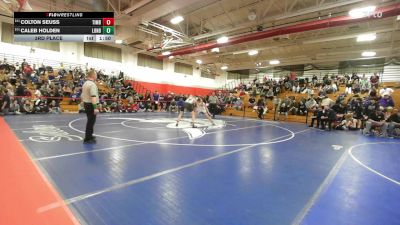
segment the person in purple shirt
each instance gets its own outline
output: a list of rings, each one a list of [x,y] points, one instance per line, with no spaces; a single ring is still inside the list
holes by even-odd
[[[384,95],[383,98],[382,97],[379,101],[379,105],[385,109],[388,107],[394,107],[394,102],[392,98],[393,97],[391,97],[388,95]]]

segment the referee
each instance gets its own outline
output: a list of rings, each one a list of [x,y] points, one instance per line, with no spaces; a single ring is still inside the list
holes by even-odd
[[[98,93],[98,89],[95,83],[97,76],[96,71],[92,70],[88,73],[87,78],[87,80],[82,87],[82,93],[81,98],[84,104],[84,108],[87,116],[87,121],[84,142],[84,144],[92,144],[96,143],[95,137],[93,135],[93,131],[94,125],[96,121],[96,115],[99,111],[98,112],[97,106],[99,99]]]

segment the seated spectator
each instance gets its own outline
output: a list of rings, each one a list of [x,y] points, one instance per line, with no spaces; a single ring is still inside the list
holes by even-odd
[[[371,88],[371,84],[369,80],[365,77],[365,73],[363,77],[360,81],[361,93],[362,94],[369,92]]]
[[[385,94],[379,101],[379,106],[381,106],[385,111],[389,108],[390,111],[394,106],[394,102],[391,96],[387,93],[385,93]]]
[[[348,94],[352,94],[352,90],[353,82],[349,79],[346,80],[346,84],[345,93]]]
[[[387,135],[387,123],[385,123],[384,116],[384,115],[380,109],[379,108],[376,110],[374,110],[368,114],[368,120],[366,121],[366,125],[363,131],[363,133],[364,135],[369,136],[371,133],[372,129],[379,128],[381,128],[381,134],[376,136],[381,136],[386,137]]]
[[[3,90],[2,96],[1,111],[0,110],[1,115],[8,115],[10,111],[11,100],[9,94],[8,95],[8,90],[6,89],[7,90]]]
[[[59,105],[58,105],[56,100],[51,100],[50,104],[48,105],[49,113],[53,114],[57,114],[61,113],[61,109],[60,109]]]
[[[35,96],[34,100],[40,99],[42,97],[42,93],[40,89],[40,86],[37,86],[35,91],[34,94],[34,98]]]
[[[300,93],[310,95],[314,94],[314,90],[308,85],[303,89],[304,90]]]
[[[306,101],[303,97],[298,103],[298,106],[296,108],[296,113],[297,115],[301,115],[303,116],[307,114],[307,109],[306,104],[305,106]]]
[[[170,103],[168,111],[171,112],[177,112],[178,106],[177,108],[177,103],[173,97]]]
[[[333,81],[331,85],[333,92],[334,93],[335,93],[339,90],[337,84],[334,82]]]
[[[343,101],[338,104],[333,105],[332,108],[335,112],[337,116],[338,117],[336,118],[341,120],[346,113],[347,112],[347,108]]]
[[[309,111],[313,110],[317,107],[317,103],[311,94],[306,101],[305,104],[307,111]]]
[[[357,119],[354,119],[354,117],[352,113],[349,113],[345,115],[343,120],[341,122],[336,128],[338,130],[358,130],[358,123]]]
[[[38,113],[45,113],[49,112],[49,108],[47,104],[47,100],[43,99],[45,100],[38,99],[35,103],[34,105],[35,109],[35,112]]]
[[[137,103],[137,102],[132,103],[134,104],[128,104],[128,112],[133,113],[131,112],[136,112],[134,113],[138,112],[139,108],[138,104]]]
[[[321,107],[317,108],[317,109],[313,111],[313,116],[311,117],[312,121],[311,119],[311,125],[310,123],[309,127],[314,127],[314,122],[317,121],[316,126],[315,128],[319,128],[320,123],[321,121],[321,117],[322,117],[324,113],[325,115],[324,108],[325,107]]]
[[[256,100],[252,95],[249,99],[248,104],[248,108],[253,108],[256,104],[255,105]]]
[[[239,111],[242,110],[243,104],[243,102],[240,97],[238,97],[235,102],[234,104],[234,108]]]
[[[270,99],[271,101],[275,95],[273,89],[274,88],[270,88],[267,92],[266,94],[266,98]]]
[[[292,99],[287,96],[286,96],[284,100],[282,102],[280,106],[279,112],[282,114],[282,113],[286,115],[287,117],[288,115],[288,113],[292,110],[293,106],[293,102]]]
[[[20,105],[17,100],[15,100],[11,102],[10,107],[10,111],[12,114],[19,115],[23,113],[21,113],[21,109]]]
[[[64,97],[69,97],[71,95],[72,91],[70,87],[66,84],[65,84],[62,89]]]
[[[27,77],[31,77],[31,76],[33,72],[33,70],[30,65],[22,63],[23,69],[23,74]]]
[[[33,114],[35,113],[35,109],[34,106],[29,100],[25,100],[23,107],[23,112],[25,112],[27,114]]]
[[[352,87],[352,91],[355,95],[356,94],[360,93],[361,89],[361,84],[360,86],[359,80],[354,80]]]
[[[361,97],[355,96],[355,98],[351,99],[349,102],[348,107],[348,111],[352,113],[353,117],[353,119],[357,120],[357,128],[361,128],[362,126],[362,121],[364,118],[363,109],[363,105]]]
[[[332,125],[336,120],[336,114],[334,110],[326,106],[327,107],[324,107],[323,111],[320,118],[321,124],[321,129],[324,130],[326,129],[326,124],[328,124],[328,128],[330,132],[331,131]]]
[[[387,133],[389,137],[400,137],[400,131],[399,133],[400,123],[400,113],[398,109],[394,109],[392,112],[391,116],[386,120],[387,125],[388,123]],[[397,132],[395,132],[395,129],[397,129]]]
[[[335,103],[334,101],[326,96],[322,96],[321,99],[321,106],[325,106],[329,108],[331,108]]]
[[[383,86],[383,88],[379,90],[379,95],[382,97],[386,95],[391,96],[393,94],[394,90],[391,88],[386,87],[388,86]]]
[[[75,104],[79,103],[80,99],[80,93],[78,89],[76,87],[70,97],[70,104],[76,103]]]
[[[293,92],[298,93],[300,92],[300,88],[299,84],[295,84],[294,86],[293,84],[292,90]]]

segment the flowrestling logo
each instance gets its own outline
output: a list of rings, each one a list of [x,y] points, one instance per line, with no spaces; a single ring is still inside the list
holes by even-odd
[[[27,131],[23,131],[23,133],[35,134],[33,135],[35,136],[31,136],[30,135],[29,140],[36,142],[43,142],[47,143],[52,142],[58,142],[62,140],[73,141],[83,141],[82,137],[76,136],[77,135],[72,135],[65,131],[52,125],[36,125],[34,126],[33,126],[32,130]]]

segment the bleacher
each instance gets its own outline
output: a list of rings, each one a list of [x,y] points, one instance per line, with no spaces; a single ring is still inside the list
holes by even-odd
[[[268,112],[264,116],[264,120],[274,120],[294,122],[304,123],[310,119],[312,115],[310,112],[307,119],[306,116],[296,115],[282,115],[275,111],[272,100],[267,100],[266,103],[268,108]],[[233,108],[227,108],[223,114],[227,116],[236,116],[250,118],[258,118],[258,112],[248,107],[248,101],[250,97],[250,94],[245,94],[247,95],[242,96],[244,106],[242,110],[237,110]],[[399,107],[400,103],[400,82],[384,82],[386,83],[381,83],[379,88],[386,86],[391,88],[395,91],[392,96],[395,104],[395,107]],[[290,97],[294,97],[296,101],[302,98],[307,98],[307,94],[295,93],[289,91],[281,93],[276,97],[283,99],[286,95]],[[328,94],[327,96],[334,101],[336,100],[339,95],[345,92],[345,86],[340,86],[338,91],[333,94]],[[355,94],[350,94],[346,96],[345,100],[346,104]],[[368,94],[357,94],[361,97],[363,97]],[[258,94],[256,97],[256,103],[260,97]],[[238,93],[234,96],[238,97]]]
[[[58,70],[62,65],[64,68],[85,67],[85,65],[70,63],[61,63],[57,61],[47,60],[40,60],[35,58],[31,58],[23,56],[8,55],[2,54],[0,57],[7,58],[8,63],[14,63],[18,62],[21,63],[24,58],[31,64],[36,64],[38,65],[42,63],[53,67],[53,75],[58,75]],[[305,116],[290,115],[286,116],[277,114],[271,100],[267,100],[268,112],[263,116],[267,120],[282,120],[294,122],[300,122],[304,123],[306,120]],[[239,111],[232,108],[227,108],[223,114],[223,115],[247,117],[248,118],[257,118],[258,113],[251,108],[248,107],[248,99],[250,98],[249,93],[242,97],[244,105],[244,109]],[[386,82],[380,84],[380,88],[386,86],[396,90],[392,96],[396,106],[400,105],[400,82]],[[78,112],[78,106],[75,102],[71,104],[69,98],[64,98],[60,101],[60,105],[62,112]],[[233,80],[227,83],[220,89],[227,91],[233,90],[240,83],[247,83],[252,81],[250,80]],[[279,94],[279,98],[283,99],[285,95],[293,97],[297,101],[303,97],[306,98],[308,94],[301,94],[288,91],[283,93]],[[141,86],[139,83],[133,80],[129,81],[136,92],[143,94],[147,91],[151,91]],[[104,83],[96,82],[100,92],[108,94],[114,91]],[[328,97],[335,101],[339,93],[344,93],[345,86],[339,87],[339,91],[334,94],[328,94]],[[27,85],[27,89],[29,89],[33,95],[35,87],[31,81],[28,81]],[[72,82],[73,80],[72,74],[68,74],[62,78],[66,82]],[[46,71],[44,78],[46,82],[50,74]],[[0,70],[0,82],[5,75]],[[346,101],[352,97],[354,95],[347,95]],[[256,102],[260,97],[261,96],[256,96]],[[122,100],[126,105],[127,101]]]

